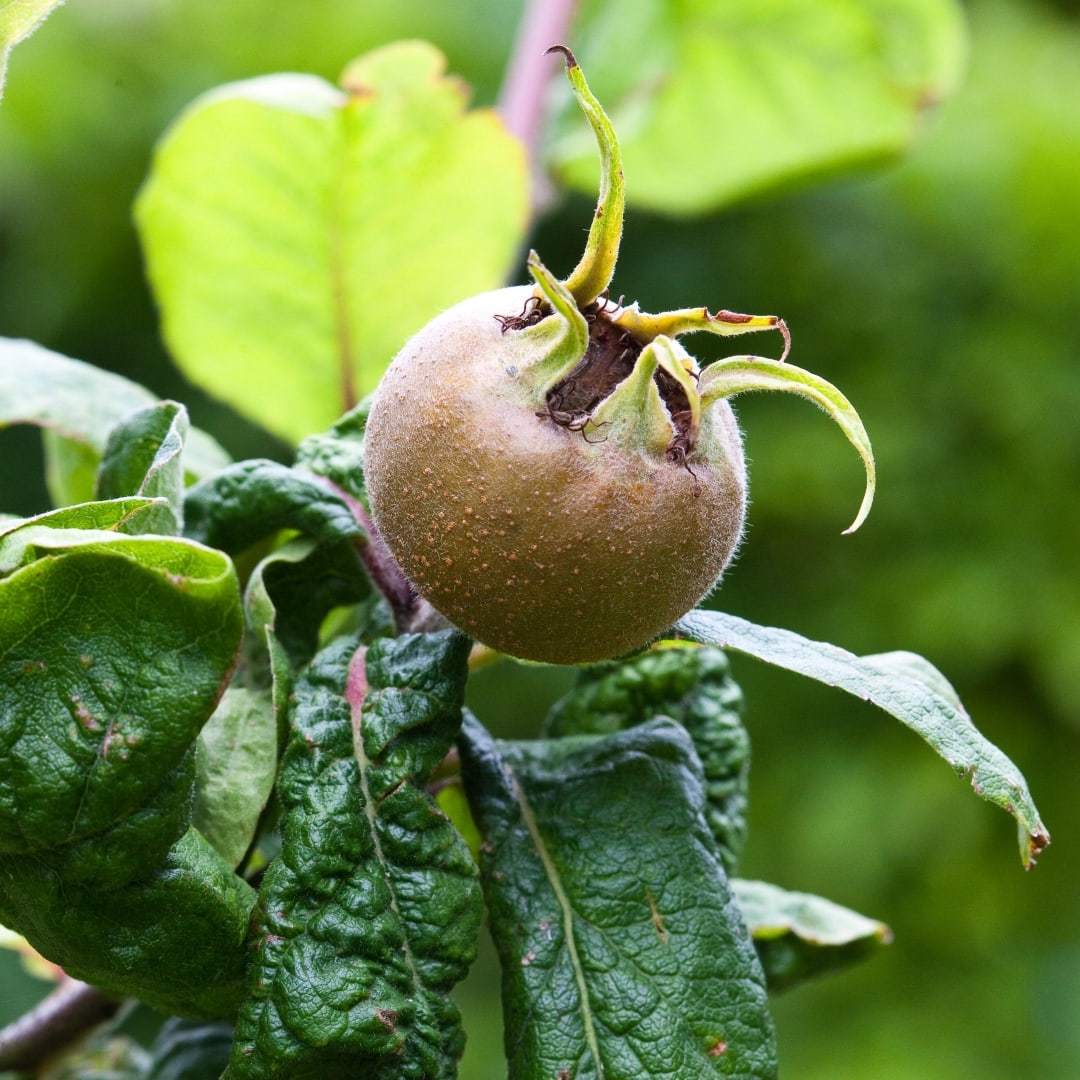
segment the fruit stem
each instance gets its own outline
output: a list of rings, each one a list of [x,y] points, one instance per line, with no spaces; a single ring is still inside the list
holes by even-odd
[[[593,303],[608,287],[614,274],[622,235],[625,204],[625,187],[620,146],[612,123],[598,100],[592,92],[572,51],[564,45],[554,45],[547,52],[562,52],[566,62],[566,74],[572,90],[595,135],[601,156],[601,178],[597,205],[590,228],[585,251],[581,259],[565,282],[581,310]]]
[[[356,542],[357,553],[372,582],[388,601],[398,632],[408,632],[411,627],[419,606],[419,597],[390,551],[366,509],[361,502],[340,486],[325,478],[321,478],[323,484],[335,493],[348,506],[354,517],[365,533],[365,538]]]

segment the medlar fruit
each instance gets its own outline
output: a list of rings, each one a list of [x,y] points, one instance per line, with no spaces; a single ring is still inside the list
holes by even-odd
[[[851,532],[864,520],[873,497],[874,465],[868,437],[853,407],[830,383],[785,362],[790,341],[782,319],[695,308],[652,314],[607,298],[622,232],[624,189],[620,151],[613,128],[569,50],[562,47],[573,92],[597,136],[603,165],[599,199],[584,255],[566,281],[558,281],[531,252],[527,265],[535,284],[506,288],[467,299],[436,318],[402,347],[374,396],[367,428],[365,469],[373,516],[389,547],[420,594],[461,629],[494,649],[525,659],[566,664],[599,661],[632,651],[662,632],[714,588],[738,544],[745,519],[746,476],[739,429],[728,398],[748,390],[786,390],[815,401],[839,424],[865,461],[868,487]],[[697,330],[727,336],[766,329],[780,330],[786,344],[781,360],[745,355],[718,360],[702,370],[677,337]]]

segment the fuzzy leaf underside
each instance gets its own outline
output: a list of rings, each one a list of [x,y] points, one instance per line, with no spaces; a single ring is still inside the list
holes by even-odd
[[[93,500],[97,467],[113,428],[133,412],[154,406],[158,401],[150,391],[118,375],[50,351],[29,341],[0,338],[0,428],[16,424],[29,424],[44,429],[49,488],[57,505]],[[183,466],[187,481],[203,478],[227,465],[230,458],[208,434],[192,428],[185,439]]]
[[[388,363],[408,337],[441,311],[467,296],[498,286],[524,233],[527,210],[527,180],[523,150],[491,110],[467,111],[463,84],[444,75],[445,59],[433,46],[415,40],[386,46],[355,61],[342,76],[343,91],[314,76],[281,73],[220,87],[191,104],[163,137],[137,204],[137,221],[168,344],[179,365],[192,380],[277,434],[294,441],[323,428],[374,388]]]
[[[509,1075],[518,1080],[637,1080],[644,1076],[677,1080],[723,1076],[750,1078],[776,1077],[776,1055],[772,1025],[766,1008],[764,978],[703,816],[706,807],[701,768],[686,730],[669,719],[658,719],[606,736],[580,736],[520,743],[496,743],[477,721],[466,718],[461,741],[463,776],[483,841],[481,865],[492,933],[501,958]]]
[[[291,717],[292,734],[281,770],[277,793],[283,808],[282,851],[264,877],[252,931],[253,956],[248,998],[240,1011],[228,1080],[363,1074],[373,1080],[450,1080],[465,1043],[458,1014],[447,993],[464,975],[475,954],[482,909],[475,865],[463,840],[423,788],[426,779],[451,746],[459,727],[469,642],[454,630],[382,639],[364,647],[351,637],[338,640],[321,653],[296,683]]]
[[[827,172],[893,157],[907,148],[919,130],[927,108],[953,92],[963,66],[966,38],[962,9],[954,0],[869,0],[855,5],[842,0],[778,0],[769,4],[740,4],[725,0],[648,0],[630,5],[585,0],[575,24],[575,48],[592,86],[613,120],[623,146],[629,198],[637,205],[679,215],[704,213],[757,193]],[[590,195],[596,187],[595,148],[574,107],[562,113],[550,152],[557,174]]]
[[[731,677],[728,660],[720,649],[677,646],[646,653],[625,662],[599,665],[583,670],[576,687],[554,705],[545,722],[545,734],[555,737],[583,734],[610,734],[664,715],[687,728],[705,772],[706,820],[717,844],[727,874],[733,874],[745,840],[751,741],[741,721],[742,693]]]
[[[218,707],[199,735],[197,751],[195,802],[192,823],[233,868],[240,863],[254,838],[260,816],[272,792],[277,770],[278,728],[271,695],[234,686],[226,691]]]
[[[860,657],[834,645],[813,641],[787,630],[760,626],[723,612],[696,610],[682,618],[672,630],[677,636],[742,653],[843,690],[886,711],[918,734],[961,776],[969,779],[976,794],[1010,813],[1017,822],[1021,855],[1025,868],[1030,868],[1050,840],[1023,776],[1014,763],[978,731],[947,680],[927,660],[905,651]]]
[[[786,990],[810,978],[845,968],[872,955],[892,941],[892,933],[888,926],[818,896],[788,891],[764,882],[734,879],[732,883],[735,896],[752,937],[771,993]]]

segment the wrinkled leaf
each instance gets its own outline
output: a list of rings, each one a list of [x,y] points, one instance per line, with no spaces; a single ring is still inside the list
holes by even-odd
[[[29,341],[0,338],[0,428],[16,424],[30,424],[44,429],[50,487],[55,503],[85,502],[93,499],[97,465],[113,427],[133,412],[156,404],[155,396],[142,387],[118,375],[50,351]],[[228,464],[229,456],[211,437],[197,429],[189,431],[182,460],[187,481],[207,476]]]
[[[743,695],[731,676],[729,663],[721,649],[676,646],[646,653],[626,662],[597,665],[581,672],[577,686],[555,704],[545,722],[545,734],[558,737],[577,734],[610,734],[665,715],[683,725],[690,735],[705,773],[706,820],[718,845],[725,872],[733,874],[745,840],[751,741],[741,721]]]
[[[961,776],[969,779],[977,795],[1005,809],[1017,821],[1022,861],[1029,869],[1050,840],[1021,772],[1010,759],[980,734],[944,677],[925,660],[906,652],[860,657],[834,645],[812,641],[787,630],[758,626],[738,617],[720,612],[695,610],[675,624],[674,633],[692,640],[737,651],[838,688],[877,705],[917,733]]]
[[[0,100],[3,95],[8,58],[12,48],[31,34],[63,0],[0,0]]]
[[[957,84],[965,52],[964,16],[955,0],[870,0],[855,5],[844,0],[780,0],[767,4],[742,4],[729,0],[630,0],[617,4],[587,0],[576,23],[575,49],[596,93],[612,117],[622,143],[630,202],[675,214],[699,214],[756,193],[823,173],[892,157],[905,150],[920,129],[926,108],[949,94]],[[573,108],[561,115],[550,157],[559,175],[590,195],[596,188],[595,148]]]
[[[499,744],[471,717],[464,725],[461,744],[464,781],[483,840],[481,864],[491,928],[501,958],[509,1076],[527,1078],[571,1076],[576,1080],[661,1076],[688,1080],[724,1075],[752,1078],[776,1076],[776,1051],[762,973],[704,820],[705,800],[701,769],[686,731],[670,720],[658,719],[616,734]]]
[[[0,522],[0,549],[5,551],[4,561],[13,565],[20,560],[15,554],[15,544],[22,542],[13,534],[41,526],[66,529],[110,531],[132,535],[159,533],[171,520],[171,511],[165,500],[133,496],[129,497],[66,506],[29,518]]]
[[[241,998],[246,955],[243,945],[255,893],[195,830],[190,830],[171,848],[165,861],[146,876],[115,889],[70,888],[51,868],[33,858],[0,856],[0,919],[22,932],[41,953],[62,966],[66,972],[118,996],[133,996],[166,1013],[197,1017],[229,1016]]]
[[[749,928],[771,992],[785,990],[809,978],[846,967],[872,955],[892,941],[892,933],[888,926],[820,897],[786,890],[761,881],[732,880],[736,899]]]
[[[322,543],[364,537],[364,533],[346,502],[315,477],[272,461],[255,459],[233,464],[191,488],[185,501],[185,531],[188,536],[210,546],[235,554],[282,529],[293,529]]]
[[[169,532],[176,533],[182,531],[184,479],[181,464],[181,457],[190,427],[186,409],[175,402],[161,402],[131,414],[114,427],[107,440],[97,478],[97,497],[102,500],[132,496],[165,499],[172,512],[174,526]]]
[[[376,1080],[410,1077],[450,1080],[465,1042],[457,1010],[447,995],[472,962],[482,913],[475,866],[463,840],[423,788],[426,780],[453,743],[460,721],[469,641],[454,630],[433,634],[381,639],[366,647],[347,637],[326,648],[297,682],[291,714],[292,736],[281,770],[277,794],[284,810],[281,854],[265,873],[253,926],[250,995],[239,1014],[228,1080],[361,1075]]]
[[[522,149],[489,110],[466,111],[463,84],[444,75],[445,59],[433,46],[414,41],[385,46],[349,65],[339,89],[311,75],[280,74],[223,86],[195,101],[178,119],[158,147],[151,173],[137,203],[137,217],[153,288],[161,306],[166,340],[187,376],[279,435],[295,440],[326,426],[370,391],[403,342],[437,313],[466,296],[498,286],[523,236],[526,210],[526,177]]]
[[[240,688],[230,688],[225,694],[216,710],[199,735],[196,763],[196,799],[192,823],[232,867],[239,865],[253,840],[259,819],[273,789],[277,764],[278,733],[273,705],[268,695]]]
[[[308,436],[298,445],[295,462],[297,467],[308,470],[329,480],[366,506],[367,500],[364,472],[364,455],[363,444],[371,400],[370,396],[347,413],[326,432]]]

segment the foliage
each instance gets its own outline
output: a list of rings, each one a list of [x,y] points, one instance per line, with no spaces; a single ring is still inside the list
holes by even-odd
[[[229,1075],[303,1075],[359,1065],[386,1075],[454,1075],[462,1037],[448,988],[465,973],[476,946],[480,912],[474,867],[461,838],[424,789],[441,778],[460,717],[467,641],[451,633],[399,637],[370,566],[362,473],[363,408],[302,443],[293,467],[261,459],[230,465],[224,452],[194,432],[181,406],[31,345],[0,348],[0,422],[45,426],[52,491],[60,510],[2,526],[0,565],[10,669],[0,736],[11,741],[22,709],[29,718],[0,779],[2,917],[74,973],[177,1014],[229,1017],[217,1027],[169,1027],[149,1053],[127,1048],[131,1076],[218,1075],[238,1005],[240,1021]],[[1020,819],[1025,845],[1045,835],[1019,771],[979,733],[935,669],[852,654],[704,611],[678,629],[709,644],[677,643],[583,672],[533,742],[495,738],[470,718],[461,741],[464,779],[475,816],[439,797],[466,833],[479,826],[484,891],[503,961],[510,1062],[523,1076],[555,1074],[578,1057],[619,1076],[670,1070],[673,1061],[697,1074],[773,1075],[776,1061],[763,995],[875,952],[889,937],[884,926],[826,901],[727,876],[734,871],[746,826],[749,743],[722,645],[877,698]],[[234,345],[248,336],[272,353],[293,344],[288,311],[270,291],[231,342],[238,365],[212,390],[294,441],[329,424],[377,375],[411,325],[386,317],[386,341],[358,354],[350,393],[325,375],[334,335],[287,355],[287,375],[311,376],[311,390],[263,387]],[[183,244],[154,254],[150,232],[191,208],[183,194],[162,195],[162,150],[140,212],[171,344],[191,375],[230,350],[220,325],[242,317],[258,274],[243,266],[232,302],[208,306]],[[797,162],[749,152],[746,176],[725,169],[724,186],[685,159],[679,196],[708,206],[792,176],[897,150],[911,136],[911,98],[900,110],[849,126],[857,147],[823,144]],[[821,101],[851,78],[903,72],[902,85],[947,88],[955,70],[956,27],[953,9],[927,2],[891,15],[948,28],[936,37],[897,32],[915,51],[852,61]],[[422,45],[378,54],[384,95],[458,101]],[[648,176],[650,106],[626,115],[639,199],[674,211],[671,181]],[[505,224],[477,238],[475,221],[446,243],[472,251],[492,285],[521,233]],[[231,91],[187,112],[164,144],[217,108],[256,104]],[[261,236],[293,211],[249,223],[236,200],[220,212]],[[581,25],[586,58],[604,12],[588,4]],[[309,254],[326,223],[316,215],[295,227]],[[262,127],[247,123],[234,130],[238,159]],[[48,799],[31,766],[44,754],[51,763]],[[246,931],[253,895],[243,876],[262,877],[254,924]],[[434,294],[415,310],[417,324],[448,301]],[[520,173],[507,173],[506,203],[521,199]],[[515,724],[508,704],[492,724],[504,736]],[[597,55],[595,83],[619,76]],[[294,266],[283,272],[284,292],[299,296]],[[200,301],[189,340],[175,330]],[[318,169],[293,170],[292,181],[319,183]],[[768,515],[788,514],[766,492],[759,502]],[[226,265],[242,251],[202,247]],[[790,241],[797,247],[820,226],[812,219]],[[811,575],[798,575],[789,592],[804,595]],[[189,296],[166,295],[185,274]],[[364,969],[366,994],[356,997],[355,971]],[[499,208],[474,187],[484,213]],[[485,284],[454,278],[464,294]],[[555,151],[574,142],[564,125]],[[819,24],[842,16],[823,5]],[[47,669],[25,669],[40,653]]]

